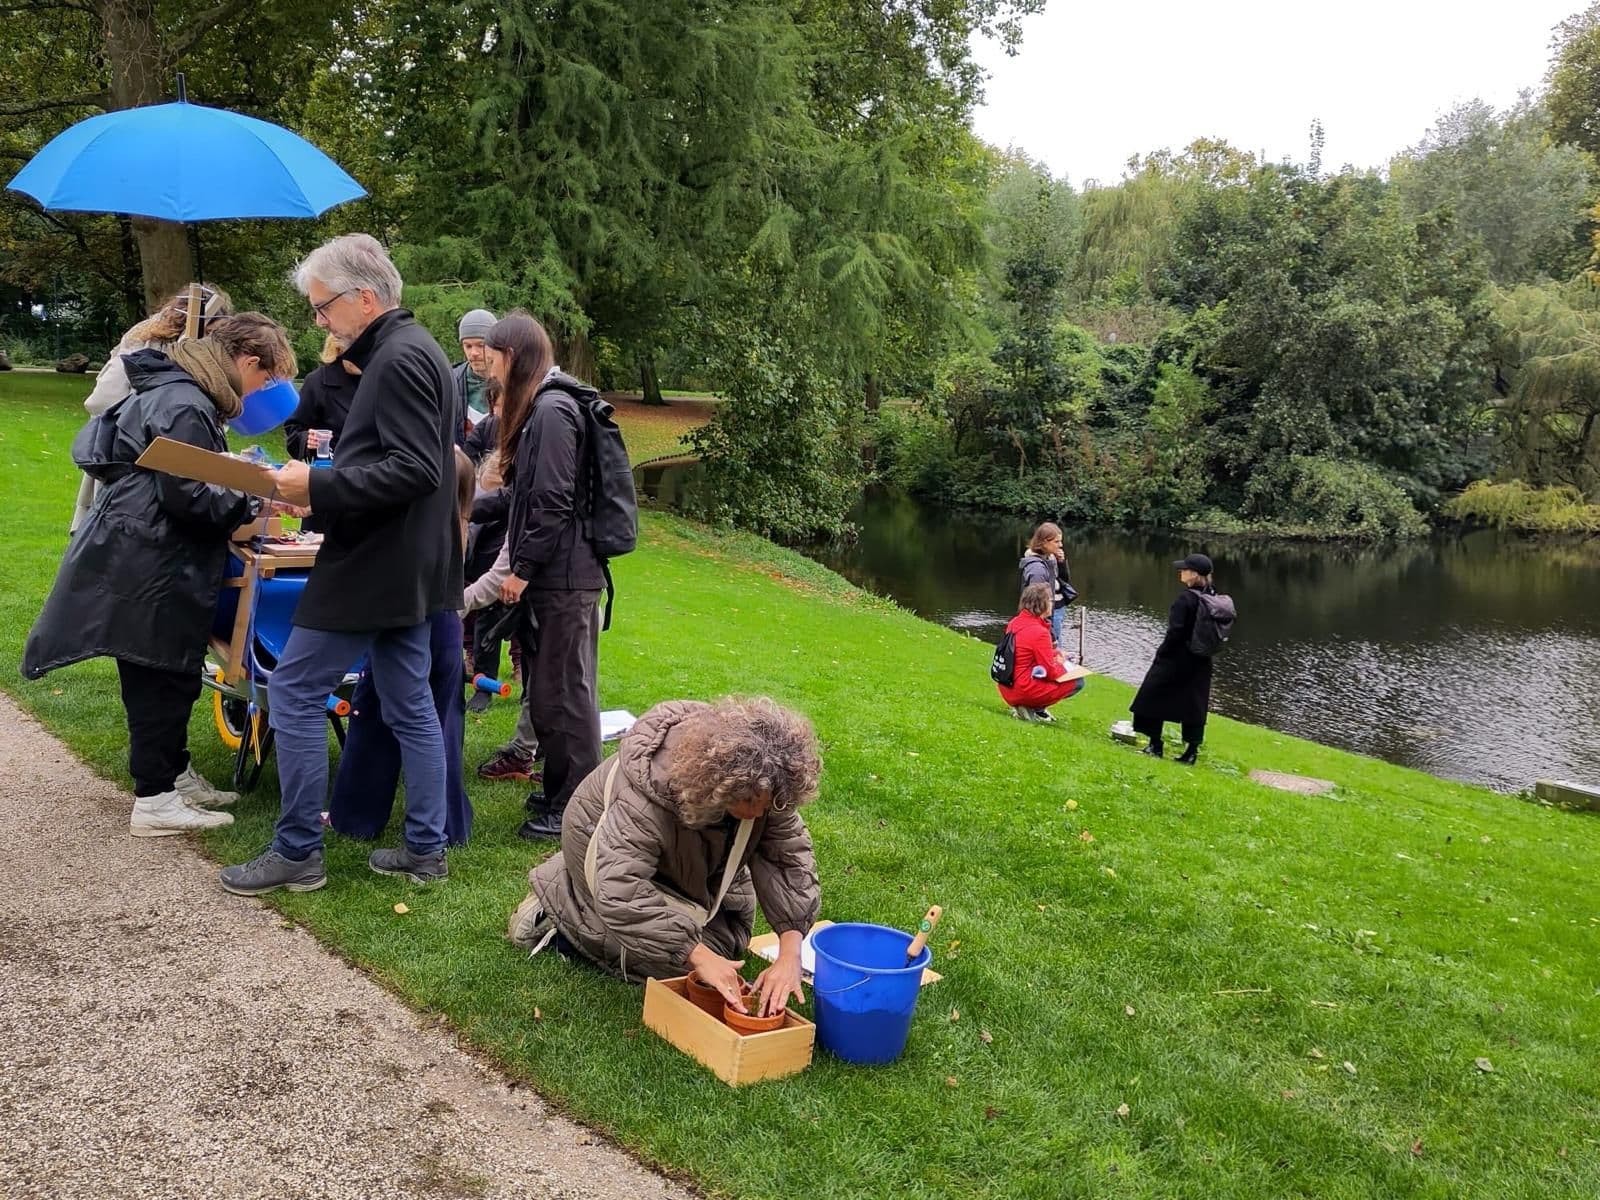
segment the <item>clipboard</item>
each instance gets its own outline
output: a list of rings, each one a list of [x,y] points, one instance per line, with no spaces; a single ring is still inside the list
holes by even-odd
[[[274,474],[269,468],[168,438],[158,436],[135,462],[138,467],[214,484],[233,490],[265,498],[271,498],[276,490]]]

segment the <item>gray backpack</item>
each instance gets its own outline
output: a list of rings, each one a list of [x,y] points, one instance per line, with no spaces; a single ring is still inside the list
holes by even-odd
[[[1188,644],[1189,652],[1202,657],[1213,657],[1228,641],[1233,631],[1236,618],[1235,606],[1230,596],[1197,591],[1196,596],[1200,603]]]

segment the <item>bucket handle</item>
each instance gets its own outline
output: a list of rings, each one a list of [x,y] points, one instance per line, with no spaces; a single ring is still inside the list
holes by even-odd
[[[813,991],[814,995],[823,996],[833,996],[838,995],[863,985],[871,980],[872,976],[864,976],[856,982],[840,988],[828,990],[826,991],[813,987]]]

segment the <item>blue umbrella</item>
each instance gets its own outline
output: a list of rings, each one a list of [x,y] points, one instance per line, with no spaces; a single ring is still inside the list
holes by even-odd
[[[186,102],[181,76],[178,101],[93,116],[67,129],[43,147],[7,186],[36,198],[46,209],[124,213],[186,223],[229,218],[314,218],[333,206],[367,195],[363,188],[318,148],[284,128],[241,114]]]

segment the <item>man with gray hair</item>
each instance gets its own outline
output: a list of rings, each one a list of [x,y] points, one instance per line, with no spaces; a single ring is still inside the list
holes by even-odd
[[[401,746],[406,792],[405,834],[400,848],[376,850],[368,859],[372,870],[422,883],[445,879],[446,758],[430,684],[430,616],[461,606],[463,585],[462,532],[456,509],[455,439],[457,411],[448,360],[434,339],[400,306],[401,277],[381,245],[369,235],[351,234],[323,244],[298,265],[293,281],[312,306],[318,324],[339,338],[361,373],[330,469],[315,469],[293,460],[276,472],[277,497],[309,508],[323,521],[324,539],[294,617],[293,630],[270,679],[268,716],[276,741],[282,795],[281,812],[272,845],[254,860],[221,871],[222,886],[235,894],[256,895],[275,890],[310,891],[324,886],[321,815],[327,804],[326,700],[348,671],[365,657],[388,725]]]

